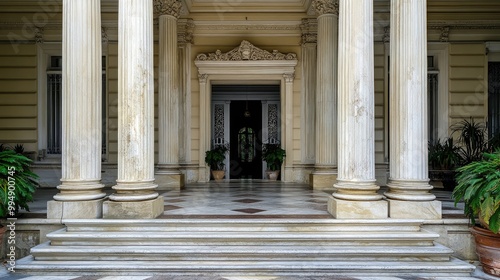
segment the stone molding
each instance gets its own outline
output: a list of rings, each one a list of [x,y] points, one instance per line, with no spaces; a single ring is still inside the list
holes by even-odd
[[[204,53],[196,55],[196,61],[238,61],[251,60],[255,61],[260,60],[297,60],[297,55],[293,53],[284,54],[276,50],[270,52],[256,47],[248,41],[244,40],[239,44],[241,45],[226,53],[222,53],[219,49],[214,53],[210,53],[206,54]]]
[[[172,16],[176,18],[179,18],[181,14],[182,5],[181,1],[177,0],[154,0],[153,3],[155,15],[156,14],[159,16],[163,15],[167,15]]]
[[[320,16],[326,14],[333,14],[338,16],[339,14],[339,5],[338,0],[313,0],[312,5],[313,8],[318,16]]]

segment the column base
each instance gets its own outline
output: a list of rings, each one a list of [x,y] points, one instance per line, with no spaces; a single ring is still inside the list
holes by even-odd
[[[442,211],[441,202],[436,200],[432,201],[408,201],[396,200],[388,199],[389,203],[389,217],[399,219],[442,219]]]
[[[331,189],[333,192],[333,185],[336,183],[337,179],[337,174],[331,173],[311,173],[309,176],[309,185],[312,189],[317,190]]]
[[[180,190],[184,188],[185,184],[185,175],[181,173],[177,174],[172,174],[159,173],[155,174],[155,182],[158,186],[156,190]]]
[[[328,211],[334,218],[339,219],[381,219],[388,218],[389,208],[387,201],[383,200],[373,201],[361,201],[343,200],[332,197],[329,197],[328,204]]]
[[[103,218],[108,219],[152,219],[157,217],[164,213],[164,200],[163,196],[158,196],[156,199],[143,201],[123,202],[112,201],[108,201],[104,202],[103,207]]]
[[[102,218],[103,214],[102,210],[103,206],[104,198],[100,199],[87,201],[60,201],[52,200],[47,202],[47,219],[91,219]]]

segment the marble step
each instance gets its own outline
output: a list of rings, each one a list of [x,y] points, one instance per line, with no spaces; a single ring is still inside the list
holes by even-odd
[[[475,266],[454,259],[444,262],[406,261],[389,262],[377,261],[364,262],[340,261],[305,261],[301,260],[293,261],[277,261],[273,260],[255,261],[168,261],[126,261],[122,260],[112,261],[33,261],[33,257],[29,256],[18,261],[15,270],[22,273],[32,273],[37,275],[52,274],[62,275],[67,274],[102,275],[155,275],[176,276],[174,275],[190,276],[209,275],[258,277],[259,276],[292,276],[296,277],[303,276],[311,277],[354,276],[393,276],[424,277],[469,276]]]
[[[398,219],[366,220],[306,219],[215,219],[211,220],[207,219],[163,219],[141,220],[103,219],[83,219],[81,220],[63,220],[63,223],[68,227],[68,231],[79,231],[92,232],[109,231],[137,231],[139,230],[151,232],[160,231],[188,231],[192,232],[197,231],[227,231],[229,227],[233,231],[310,231],[333,232],[354,232],[367,231],[390,232],[402,232],[419,231],[422,221]]]
[[[368,246],[372,245],[401,246],[433,246],[433,241],[440,236],[434,233],[423,232],[337,232],[333,233],[323,232],[265,232],[260,231],[242,232],[213,231],[197,232],[152,232],[146,231],[77,232],[62,229],[46,235],[53,245],[73,245],[77,246],[94,245],[151,245],[223,245],[260,245],[264,244],[285,245],[361,245]]]
[[[448,261],[453,251],[441,245],[420,247],[401,246],[397,247],[377,246],[290,246],[286,247],[282,246],[163,246],[52,246],[47,242],[32,249],[31,253],[37,261],[50,260],[80,260],[84,261],[99,260],[113,261],[117,260],[158,261],[183,261],[218,260],[222,261],[241,260],[295,260],[314,261],[326,260],[335,261],[347,260],[356,261],[392,261],[399,260],[410,261]]]

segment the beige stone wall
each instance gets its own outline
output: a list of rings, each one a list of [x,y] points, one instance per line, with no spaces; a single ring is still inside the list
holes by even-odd
[[[0,44],[0,143],[8,144],[13,146],[16,144],[23,144],[26,151],[37,151],[37,106],[38,102],[37,87],[37,49],[35,44],[26,44],[14,45],[9,43],[7,44]]]
[[[478,121],[486,122],[488,112],[487,101],[488,97],[487,86],[487,60],[484,43],[458,43],[456,44],[450,44],[449,53],[449,120],[451,125],[464,119],[465,118],[472,117]]]

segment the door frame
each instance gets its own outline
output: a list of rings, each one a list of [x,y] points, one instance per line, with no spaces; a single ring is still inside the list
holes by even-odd
[[[293,85],[295,70],[297,63],[297,59],[292,60],[265,60],[225,61],[196,60],[195,64],[198,68],[200,103],[199,109],[200,123],[200,131],[199,152],[200,156],[199,165],[199,182],[208,182],[210,178],[208,168],[205,164],[201,156],[210,147],[211,137],[211,117],[212,85],[217,84],[280,84],[281,122],[281,133],[282,145],[289,155],[285,160],[282,170],[282,179],[285,181],[292,181],[291,173],[293,158],[292,154],[293,142]]]

